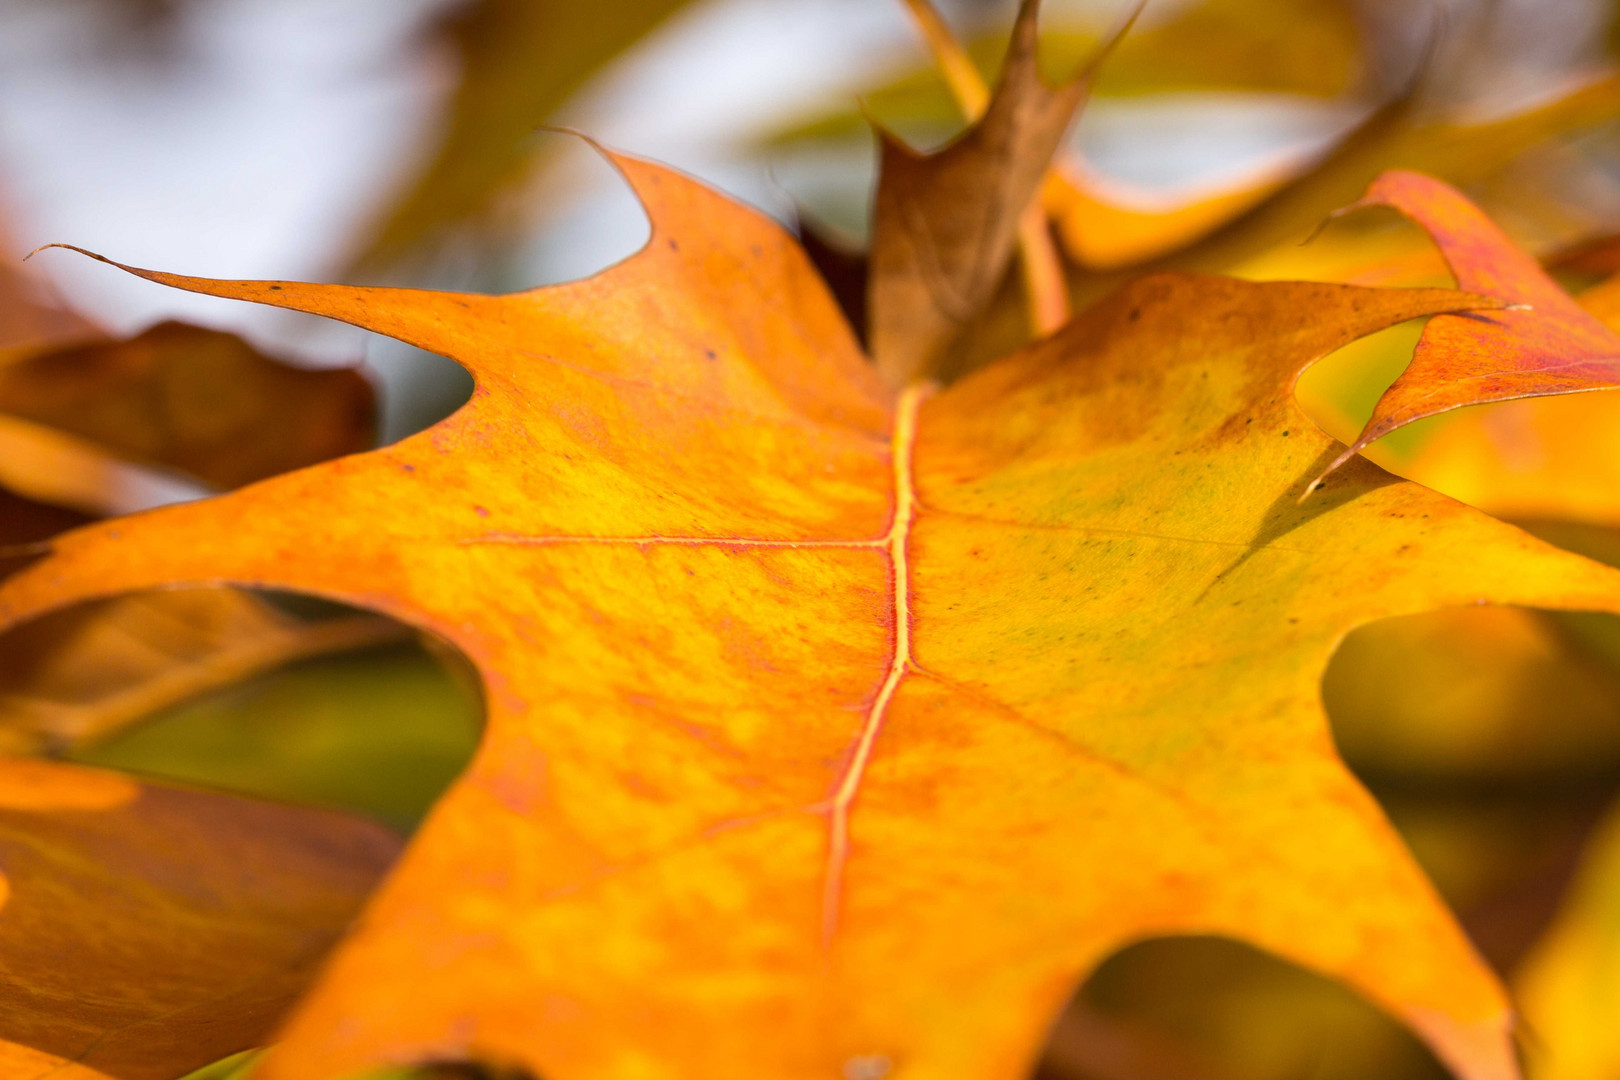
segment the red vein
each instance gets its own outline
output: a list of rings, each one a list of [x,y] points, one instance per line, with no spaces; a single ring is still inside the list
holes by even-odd
[[[896,407],[892,445],[894,509],[890,527],[882,543],[890,556],[893,599],[893,647],[888,670],[866,714],[841,777],[826,808],[829,820],[829,836],[823,898],[823,944],[829,944],[836,929],[843,890],[844,871],[849,855],[849,816],[889,707],[911,663],[911,623],[908,545],[917,505],[912,466],[918,409],[932,388],[927,384],[914,384],[901,391]]]
[[[801,548],[823,547],[864,549],[869,548],[886,548],[889,544],[888,536],[865,539],[771,539],[724,537],[693,537],[656,535],[636,536],[572,536],[568,535],[536,536],[517,533],[494,533],[460,539],[460,544],[505,544],[527,546],[540,546],[570,544],[641,545]]]

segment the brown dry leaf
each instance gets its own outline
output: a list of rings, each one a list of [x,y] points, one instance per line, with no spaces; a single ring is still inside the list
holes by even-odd
[[[0,758],[0,1067],[6,1076],[167,1080],[262,1042],[398,852],[398,840],[381,827],[344,815],[137,782],[116,773],[22,759]]]
[[[982,116],[949,146],[930,154],[919,154],[880,128],[880,162],[868,277],[869,343],[879,371],[893,385],[939,370],[950,347],[982,310],[1004,276],[1018,237],[1021,216],[1034,198],[1062,138],[1084,98],[1108,44],[1079,72],[1055,90],[1044,83],[1038,66],[1038,0],[1022,0],[999,82]]]
[[[803,253],[776,225],[671,171],[616,155],[653,222],[641,253],[588,281],[500,297],[278,282],[223,282],[132,270],[154,281],[338,317],[459,359],[479,381],[467,408],[406,442],[208,499],[76,531],[0,590],[0,617],[11,624],[84,599],[195,579],[291,589],[384,610],[456,644],[480,671],[490,712],[482,746],[263,1065],[263,1080],[331,1078],[387,1063],[483,1058],[547,1076],[806,1077],[891,1066],[918,1080],[1019,1077],[1078,978],[1125,942],[1151,933],[1228,933],[1345,981],[1407,1022],[1468,1080],[1512,1077],[1507,1008],[1495,983],[1331,745],[1320,709],[1319,676],[1340,636],[1368,620],[1474,602],[1620,611],[1620,575],[1359,462],[1307,508],[1296,498],[1335,447],[1293,405],[1292,379],[1312,359],[1386,324],[1490,303],[1467,294],[1159,276],[1132,285],[1045,342],[944,389],[884,390]]]
[[[235,335],[168,321],[127,340],[103,340],[0,360],[0,412],[73,435],[120,457],[183,471],[217,488],[228,488],[373,446],[373,393],[367,379],[353,368],[303,369],[268,358]]]
[[[26,559],[33,545],[56,534],[86,523],[91,516],[73,510],[29,499],[0,487],[0,518],[5,524],[0,536],[0,578],[17,568],[21,560]]]

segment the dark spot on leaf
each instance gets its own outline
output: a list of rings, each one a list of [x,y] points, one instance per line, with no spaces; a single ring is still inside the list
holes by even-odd
[[[401,465],[402,470],[407,473],[415,473],[415,465],[406,463]]]
[[[282,291],[282,286],[278,285],[271,285],[269,287],[271,291]]]
[[[488,509],[482,506],[476,505],[472,508],[476,514],[481,517],[488,517],[490,513]]]

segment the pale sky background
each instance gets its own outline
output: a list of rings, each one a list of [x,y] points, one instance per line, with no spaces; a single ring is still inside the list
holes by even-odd
[[[0,203],[14,256],[50,240],[80,244],[134,264],[212,276],[318,278],[336,272],[360,228],[430,150],[456,73],[453,54],[421,45],[417,30],[453,0],[211,0],[182,7],[175,64],[150,64],[97,43],[89,0],[0,0]],[[791,209],[790,192],[868,183],[865,161],[779,160],[770,168],[743,151],[753,135],[850,98],[922,56],[914,30],[895,0],[705,0],[672,20],[587,87],[557,118],[618,147],[674,164],[776,213]],[[1094,102],[1075,136],[1095,164],[1121,178],[1171,191],[1195,178],[1229,175],[1276,156],[1308,152],[1355,116],[1338,106],[1274,95]],[[409,394],[421,360],[351,328],[153,286],[66,253],[50,252],[35,263],[77,307],[117,332],[131,332],[162,318],[178,317],[241,332],[273,350],[315,362],[370,361],[383,377],[396,414]],[[632,251],[645,233],[640,213],[611,172],[581,147],[563,151],[549,213],[523,249],[525,285],[580,277]],[[1478,89],[1501,104],[1549,87],[1549,73],[1569,68],[1603,16],[1600,0],[1516,0],[1505,5],[1502,33],[1516,60],[1489,68]],[[1117,3],[1056,0],[1045,13],[1051,23],[1085,12],[1106,23]],[[1147,19],[1165,18],[1179,0],[1152,0]],[[1010,7],[979,4],[986,18],[1007,18]]]

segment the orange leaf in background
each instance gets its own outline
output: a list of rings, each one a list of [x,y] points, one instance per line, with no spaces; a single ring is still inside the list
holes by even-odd
[[[1426,484],[1498,516],[1522,520],[1560,520],[1620,527],[1620,397],[1603,392],[1512,401],[1459,413],[1450,418],[1401,465],[1402,472]],[[1620,337],[1620,275],[1580,293],[1575,301]]]
[[[229,1054],[261,1044],[398,851],[398,840],[381,827],[350,816],[133,781],[116,773],[23,759],[0,758],[0,1025],[0,1070],[8,1077],[114,1077],[118,1080],[170,1080]]]
[[[1576,300],[1581,307],[1620,335],[1620,271],[1614,276],[1581,292]]]
[[[1269,197],[1301,171],[1295,167],[1275,168],[1245,179],[1243,183],[1194,200],[1169,203],[1151,202],[1095,173],[1083,161],[1073,158],[1060,161],[1046,178],[1042,190],[1043,204],[1058,228],[1065,249],[1078,265],[1091,270],[1109,270],[1135,265],[1167,254],[1199,240]]]
[[[1048,340],[945,389],[884,390],[802,251],[778,226],[673,172],[614,154],[653,222],[643,251],[593,279],[504,296],[193,278],[132,269],[151,281],[338,317],[458,359],[476,374],[474,399],[449,421],[391,447],[70,534],[0,590],[0,619],[11,624],[82,599],[199,579],[292,589],[387,611],[455,643],[481,671],[490,716],[478,758],[438,805],[257,1076],[314,1080],[387,1064],[482,1059],[561,1080],[591,1076],[820,1078],[893,1067],[918,1080],[1020,1077],[1073,985],[1106,955],[1145,934],[1227,933],[1344,980],[1412,1025],[1467,1080],[1513,1076],[1503,997],[1374,805],[1335,757],[1318,700],[1320,672],[1340,637],[1357,624],[1434,607],[1481,602],[1620,610],[1620,575],[1359,462],[1311,507],[1296,496],[1334,450],[1291,401],[1292,380],[1314,358],[1384,325],[1490,302],[1453,292],[1161,276],[1135,283]]]
[[[1459,287],[1494,296],[1526,310],[1508,309],[1485,315],[1447,316],[1429,322],[1407,369],[1382,395],[1361,434],[1323,472],[1331,472],[1371,442],[1408,423],[1457,408],[1512,399],[1606,389],[1620,385],[1620,337],[1574,301],[1529,255],[1519,250],[1477,207],[1444,183],[1416,173],[1397,171],[1383,174],[1353,208],[1379,205],[1394,208],[1427,230],[1451,266]]]
[[[1337,652],[1322,685],[1338,748],[1359,768],[1384,775],[1466,778],[1475,783],[1498,784],[1527,776],[1567,776],[1620,756],[1620,731],[1614,703],[1620,699],[1620,679],[1610,665],[1578,646],[1560,618],[1546,612],[1501,607],[1435,611],[1375,625],[1351,635]]]

